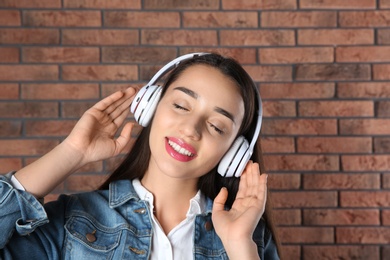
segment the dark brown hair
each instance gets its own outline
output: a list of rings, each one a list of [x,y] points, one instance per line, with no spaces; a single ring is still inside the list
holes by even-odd
[[[238,135],[243,135],[250,143],[254,132],[257,121],[258,104],[257,93],[255,89],[257,87],[247,72],[243,69],[241,65],[233,59],[224,57],[218,54],[209,54],[201,56],[197,56],[181,63],[174,69],[168,75],[164,84],[162,96],[171,84],[178,79],[183,72],[188,68],[194,65],[201,65],[210,66],[217,69],[229,78],[235,82],[244,101],[244,107],[245,111],[243,120]],[[137,178],[142,179],[147,169],[151,154],[149,146],[149,136],[151,124],[142,129],[132,149],[119,166],[113,172],[105,182],[101,185],[100,189],[108,189],[109,183],[116,180],[125,179],[133,180]],[[228,178],[220,176],[217,172],[217,166],[198,179],[198,187],[204,195],[213,200],[219,192],[222,187],[228,188],[228,199],[226,203],[227,209],[232,206],[238,190],[239,178],[233,177]],[[258,139],[257,144],[254,149],[251,160],[259,163],[261,172],[264,173],[264,165],[261,148],[260,139]],[[266,220],[267,224],[274,236],[276,235],[270,214],[271,214],[271,207],[270,199],[267,199],[266,208],[263,218]],[[275,241],[277,242],[276,236]]]

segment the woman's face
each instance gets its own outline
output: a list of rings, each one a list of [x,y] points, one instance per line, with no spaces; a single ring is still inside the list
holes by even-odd
[[[215,167],[231,145],[236,137],[242,122],[244,113],[244,104],[238,88],[232,80],[213,67],[204,65],[195,65],[186,69],[169,87],[159,103],[151,126],[150,139],[151,158],[148,171],[156,171],[175,178],[187,179],[200,177]]]

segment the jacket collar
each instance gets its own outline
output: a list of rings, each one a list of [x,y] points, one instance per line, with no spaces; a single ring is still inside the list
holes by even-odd
[[[111,208],[115,208],[120,206],[124,204],[130,200],[133,199],[137,201],[141,201],[135,190],[132,184],[132,181],[128,180],[118,180],[110,183],[109,188],[109,205]],[[211,214],[212,210],[213,202],[210,198],[206,197],[206,203],[205,214]]]

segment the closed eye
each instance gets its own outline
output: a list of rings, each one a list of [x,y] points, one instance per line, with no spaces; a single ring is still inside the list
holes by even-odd
[[[220,129],[214,125],[210,123],[210,127],[214,129],[217,133],[221,135],[225,133]]]
[[[188,111],[188,109],[179,105],[175,103],[173,104],[174,108],[181,110]]]

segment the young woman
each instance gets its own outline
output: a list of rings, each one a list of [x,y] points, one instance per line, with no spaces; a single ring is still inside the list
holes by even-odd
[[[145,99],[145,86],[135,98],[136,90],[132,88],[112,94],[85,112],[68,137],[58,146],[38,160],[24,168],[0,177],[0,259],[188,259],[279,259],[277,248],[266,206],[267,189],[266,184],[267,175],[260,172],[261,154],[259,145],[255,145],[249,161],[232,177],[224,177],[218,167],[222,164],[228,169],[231,165],[231,161],[220,163],[221,159],[231,155],[235,159],[237,142],[241,145],[243,139],[257,143],[257,133],[261,124],[260,101],[256,87],[249,76],[236,61],[216,54],[193,54],[174,60],[162,74],[168,73],[161,95],[156,97],[155,107],[145,120],[137,114]],[[42,205],[38,199],[46,195],[77,169],[90,162],[106,159],[117,155],[129,145],[133,123],[125,123],[119,137],[115,137],[115,132],[123,125],[132,102],[135,117],[144,127],[128,155],[102,186],[96,191],[72,195],[61,195],[57,201]]]

